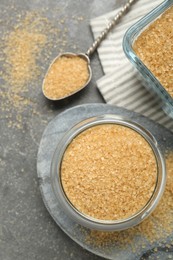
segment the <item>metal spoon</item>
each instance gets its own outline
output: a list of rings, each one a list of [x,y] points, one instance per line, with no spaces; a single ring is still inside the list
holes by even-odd
[[[107,26],[101,33],[93,43],[91,47],[88,49],[86,53],[83,53],[77,54],[69,52],[58,55],[53,61],[50,65],[46,74],[43,82],[42,89],[44,96],[50,100],[58,101],[71,96],[75,94],[80,91],[87,86],[91,79],[92,75],[92,73],[90,65],[90,57],[94,52],[100,44],[106,37],[108,34],[119,21],[122,17],[124,15],[125,15],[132,5],[133,3],[137,1],[138,0],[128,0],[117,14]],[[62,57],[72,58],[75,57],[79,57],[85,60],[87,64],[88,68],[88,78],[84,85],[76,90],[63,96],[56,98],[58,97],[51,97],[46,93],[45,88],[45,80],[51,69],[54,64]]]

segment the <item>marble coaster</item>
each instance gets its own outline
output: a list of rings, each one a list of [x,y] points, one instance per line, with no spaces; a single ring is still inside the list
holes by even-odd
[[[107,246],[106,250],[100,246],[92,245],[87,242],[87,238],[88,230],[75,223],[65,215],[62,209],[58,203],[53,192],[51,184],[50,175],[51,159],[52,161],[53,154],[58,143],[61,139],[65,132],[75,124],[87,118],[99,115],[108,114],[112,114],[125,117],[139,123],[151,132],[155,137],[163,152],[169,149],[173,150],[173,134],[169,130],[138,114],[125,109],[105,104],[87,104],[74,107],[65,111],[54,118],[47,126],[42,136],[38,152],[37,163],[37,171],[41,193],[45,205],[50,214],[60,228],[77,243],[87,250],[97,255],[110,259],[119,260],[117,259],[130,260],[134,260],[138,259],[152,249],[149,243],[145,248],[141,248],[141,252],[132,253],[131,247],[122,250],[122,249],[115,245]],[[159,250],[155,253],[159,254]],[[160,246],[158,244],[154,247]],[[143,239],[138,237],[137,239]],[[161,259],[167,259],[166,257]]]

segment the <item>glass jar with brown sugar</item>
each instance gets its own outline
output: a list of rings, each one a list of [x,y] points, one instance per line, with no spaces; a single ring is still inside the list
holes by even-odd
[[[165,166],[163,157],[159,149],[156,141],[150,133],[141,126],[131,121],[112,115],[105,115],[85,120],[76,125],[66,133],[57,147],[53,157],[51,170],[52,184],[56,197],[65,211],[73,220],[82,225],[92,229],[105,230],[120,230],[128,228],[138,224],[143,220],[153,211],[160,199],[164,190],[166,178]]]

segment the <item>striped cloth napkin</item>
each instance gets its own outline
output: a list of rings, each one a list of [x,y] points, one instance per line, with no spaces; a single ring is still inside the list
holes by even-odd
[[[141,83],[136,77],[135,73],[130,62],[126,57],[123,51],[122,44],[123,37],[127,29],[143,16],[153,9],[164,1],[158,0],[139,0],[134,4],[129,12],[122,18],[120,23],[114,27],[114,29],[110,32],[105,40],[101,44],[98,49],[99,57],[105,74],[102,78],[97,81],[97,86],[104,99],[107,103],[128,109],[139,113],[153,120],[158,123],[163,125],[170,130],[173,131],[173,120],[163,112],[163,111],[157,97],[150,93]],[[106,26],[112,18],[116,15],[120,8],[119,8],[111,12],[106,14],[102,16],[92,19],[90,23],[93,33],[95,39],[99,34]]]

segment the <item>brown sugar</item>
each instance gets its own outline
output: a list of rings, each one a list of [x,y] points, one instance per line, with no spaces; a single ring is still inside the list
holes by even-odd
[[[172,43],[173,31],[173,6],[166,11],[145,30],[142,32],[134,43],[133,47],[136,53],[139,57],[160,82],[167,91],[173,98],[173,47]]]
[[[61,56],[61,57],[55,60],[48,71],[43,86],[43,91],[46,97],[47,97],[54,100],[63,98],[80,89],[86,84],[89,77],[88,65],[86,60],[81,57],[77,56]]]
[[[62,161],[61,172],[62,183],[65,193],[72,204],[81,212],[91,217],[102,220],[117,220],[127,218],[138,212],[145,206],[152,195],[156,184],[157,172],[157,163],[153,152],[147,141],[139,134],[135,131],[127,127],[113,124],[104,124],[92,127],[86,130],[75,137],[66,150]]]
[[[24,131],[25,119],[26,112],[34,115],[39,114],[38,103],[38,95],[41,91],[42,77],[45,73],[46,67],[45,63],[49,64],[51,57],[53,53],[63,51],[63,45],[65,44],[67,32],[65,29],[61,30],[61,26],[60,22],[56,22],[56,24],[51,20],[47,18],[47,11],[44,7],[37,11],[30,11],[18,10],[16,6],[11,12],[14,14],[6,20],[0,43],[0,58],[2,65],[2,69],[0,73],[2,81],[0,92],[1,99],[0,110],[8,116],[7,127],[18,129]],[[9,13],[9,6],[4,8],[4,12]],[[5,116],[1,113],[2,118]]]
[[[173,242],[172,238],[173,232],[173,152],[169,152],[166,157],[167,177],[167,182],[164,194],[159,204],[154,211],[148,218],[138,225],[130,229],[118,232],[103,232],[94,230],[90,230],[86,235],[86,243],[94,245],[97,247],[117,247],[115,246],[121,247],[125,250],[129,245],[134,252],[138,252],[143,251],[143,248],[147,248],[149,243],[151,248],[154,246],[161,246],[163,240],[165,245],[166,242],[168,248]],[[168,237],[170,239],[167,241]],[[136,236],[138,239],[136,240]]]
[[[6,62],[8,63],[7,67],[8,71],[8,81],[14,86],[18,86],[20,92],[20,89],[23,85],[27,83],[34,78],[36,78],[39,72],[38,71],[38,67],[36,64],[36,55],[39,55],[40,49],[41,49],[45,46],[46,40],[46,35],[39,33],[26,31],[25,29],[18,28],[13,32],[11,32],[9,36],[8,34],[8,39],[6,39],[6,43],[7,45],[4,51],[6,55],[7,59]]]

